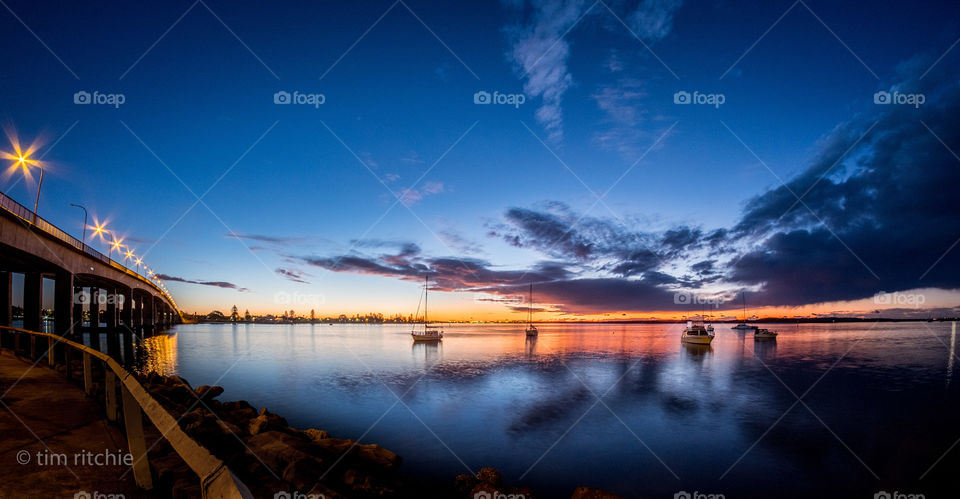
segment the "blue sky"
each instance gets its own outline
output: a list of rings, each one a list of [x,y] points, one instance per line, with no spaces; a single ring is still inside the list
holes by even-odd
[[[793,178],[802,178],[837,130],[878,114],[873,93],[909,81],[955,84],[960,14],[955,3],[932,2],[906,7],[899,3],[767,2],[747,8],[732,2],[511,2],[476,5],[429,2],[239,5],[218,1],[57,6],[13,1],[0,14],[8,57],[0,81],[0,118],[27,143],[41,136],[47,167],[39,213],[70,232],[80,233],[80,212],[67,203],[81,203],[125,237],[157,272],[188,281],[233,283],[234,288],[168,281],[172,293],[187,311],[238,306],[260,312],[315,308],[324,312],[409,313],[416,301],[416,286],[405,262],[438,272],[433,260],[447,256],[494,271],[528,271],[545,260],[563,264],[568,272],[543,277],[553,283],[593,278],[630,286],[664,273],[678,281],[650,281],[657,291],[775,289],[762,278],[738,273],[731,252],[748,253],[741,240],[727,240],[728,252],[657,250],[659,264],[635,275],[611,272],[611,260],[624,255],[559,255],[530,241],[539,229],[505,216],[513,207],[558,215],[575,234],[582,220],[605,224],[649,242],[678,227],[698,227],[702,235],[736,226],[750,208]],[[507,296],[518,283],[477,279],[439,284],[438,306],[452,314],[460,308],[477,317],[506,312],[504,304],[477,302],[477,295]],[[928,283],[878,278],[878,282],[819,300],[814,296],[761,299],[769,307],[863,299],[880,290],[908,290]],[[913,267],[928,268],[959,235],[949,223]],[[553,309],[574,314],[599,313],[603,307],[577,307],[575,295],[545,287]],[[2,179],[4,193],[31,205],[36,186],[13,176]],[[275,92],[324,94],[322,106],[274,104]],[[525,95],[522,106],[474,104],[477,91]],[[640,292],[632,305],[611,304],[607,311],[644,312],[671,309]],[[124,95],[121,106],[73,104],[77,91]],[[675,92],[723,94],[722,106],[674,104]],[[870,137],[830,174],[856,175],[855,159],[876,152]],[[937,161],[946,171],[960,145],[942,129]],[[345,255],[388,264],[388,270],[330,265]],[[707,259],[717,260],[716,279],[695,279],[688,266]],[[954,288],[956,256],[946,256],[936,288]],[[390,260],[404,244],[415,244],[418,252],[405,261]],[[277,293],[307,297],[289,307],[277,302]],[[908,266],[878,257],[868,267]],[[866,251],[849,242],[845,257]],[[748,243],[763,245],[772,234],[764,233]],[[863,269],[844,267],[833,274],[862,273]],[[919,112],[935,113],[938,102],[929,102]]]

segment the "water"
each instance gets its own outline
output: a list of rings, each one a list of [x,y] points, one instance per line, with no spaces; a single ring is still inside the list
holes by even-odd
[[[526,340],[520,325],[449,325],[441,345],[412,344],[407,325],[183,325],[147,341],[147,369],[185,376],[193,385],[218,384],[226,389],[223,400],[245,400],[285,416],[293,427],[326,429],[334,436],[378,443],[402,455],[404,472],[450,484],[455,475],[489,465],[499,469],[508,483],[529,485],[546,497],[568,497],[576,486],[598,487],[630,497],[669,497],[681,490],[734,497],[755,496],[804,497],[843,496],[868,497],[881,489],[936,497],[944,488],[960,489],[951,474],[960,461],[960,428],[954,424],[960,404],[955,366],[956,332],[950,323],[881,323],[865,324],[769,325],[781,333],[776,341],[755,342],[752,337],[719,324],[715,341],[707,348],[680,345],[680,325],[543,325],[538,339]]]

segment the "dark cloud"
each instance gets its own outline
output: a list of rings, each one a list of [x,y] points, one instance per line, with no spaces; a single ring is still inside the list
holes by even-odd
[[[277,268],[275,271],[277,274],[285,278],[294,282],[301,283],[309,284],[309,282],[304,279],[305,273],[301,271],[295,269]]]
[[[762,285],[761,304],[797,304],[865,298],[881,290],[893,291],[921,287],[957,288],[960,284],[960,253],[947,253],[960,236],[960,215],[953,187],[960,183],[960,161],[947,149],[960,150],[960,91],[956,76],[946,75],[949,65],[942,64],[922,78],[918,78],[933,62],[917,58],[900,66],[901,81],[891,86],[900,93],[923,93],[927,103],[917,108],[905,105],[874,105],[878,112],[843,123],[821,141],[820,151],[808,169],[784,185],[751,199],[740,222],[732,229],[732,238],[765,238],[761,244],[733,263],[728,277],[735,282]],[[796,200],[805,193],[802,203]],[[839,159],[849,150],[844,161]]]
[[[960,151],[960,89],[954,66],[943,62],[927,73],[932,61],[918,59],[901,65],[899,81],[886,86],[890,91],[925,94],[926,105],[869,104],[866,112],[837,126],[819,141],[809,166],[785,184],[764,192],[747,201],[740,219],[731,227],[708,229],[682,224],[657,232],[637,230],[633,224],[576,214],[564,203],[552,202],[535,208],[515,207],[506,210],[502,221],[488,223],[489,235],[516,247],[532,250],[551,259],[526,269],[502,269],[483,259],[427,256],[413,243],[378,241],[356,246],[386,252],[378,256],[350,254],[333,257],[302,257],[299,262],[337,272],[373,274],[413,281],[430,275],[438,290],[468,290],[482,292],[519,310],[515,297],[526,293],[529,282],[536,283],[537,302],[568,314],[698,309],[694,304],[677,299],[678,293],[699,289],[717,289],[724,307],[738,290],[752,287],[751,306],[790,306],[867,298],[882,290],[891,292],[922,287],[960,288],[960,249],[950,252],[960,237],[960,212],[954,191],[960,183],[960,160],[949,150]]]
[[[187,283],[200,285],[217,287],[221,288],[232,289],[242,292],[250,291],[247,288],[239,287],[233,283],[221,281],[202,281],[190,280],[175,276],[172,276],[164,274],[156,274],[159,279],[166,281],[170,281]]]
[[[225,237],[237,239],[256,241],[264,243],[285,244],[299,243],[305,240],[305,238],[299,237],[285,237],[269,236],[254,234],[242,234],[228,233]]]

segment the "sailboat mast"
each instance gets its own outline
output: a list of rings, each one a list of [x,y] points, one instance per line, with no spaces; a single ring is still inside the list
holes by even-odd
[[[533,305],[532,292],[532,282],[530,285],[529,292],[528,313],[528,323],[532,325],[532,309]]]
[[[427,311],[428,289],[428,279],[429,279],[427,275],[425,275],[424,296],[424,324],[426,325],[428,321],[427,320]]]

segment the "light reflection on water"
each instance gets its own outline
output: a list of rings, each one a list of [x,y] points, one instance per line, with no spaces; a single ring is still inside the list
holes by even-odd
[[[950,454],[922,481],[918,479],[960,436],[960,430],[943,422],[953,419],[959,404],[952,380],[956,330],[946,323],[883,323],[869,324],[769,325],[780,332],[778,340],[754,342],[753,337],[719,324],[715,341],[708,347],[680,345],[680,325],[543,325],[538,338],[526,339],[521,326],[448,325],[441,344],[412,344],[407,326],[311,325],[183,325],[146,341],[147,367],[169,374],[180,374],[194,384],[218,384],[227,388],[223,400],[244,399],[286,417],[292,426],[322,428],[337,436],[379,443],[402,455],[406,472],[450,482],[456,474],[488,465],[499,468],[508,482],[530,484],[536,491],[561,498],[582,484],[636,497],[652,494],[668,496],[681,489],[737,495],[775,494],[779,496],[866,494],[883,489],[929,493],[943,485],[958,460]]]

